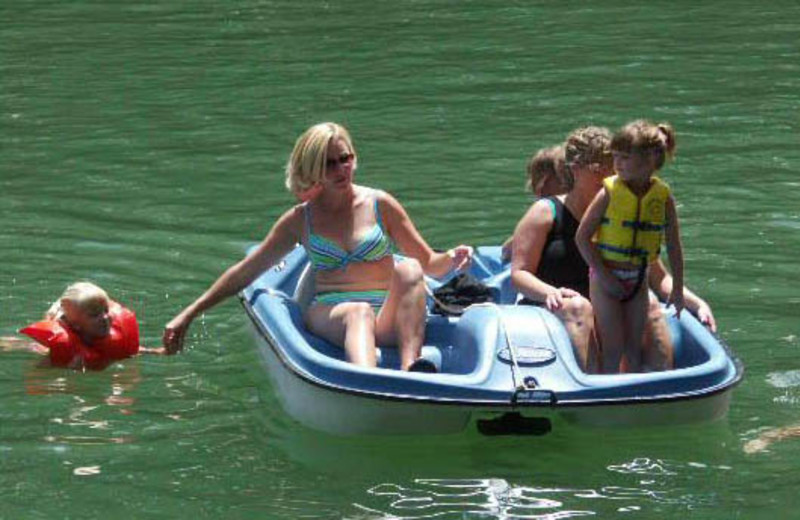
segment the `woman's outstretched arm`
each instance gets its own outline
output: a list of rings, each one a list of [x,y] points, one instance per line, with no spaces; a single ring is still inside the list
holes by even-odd
[[[243,259],[227,269],[212,285],[209,289],[184,309],[166,325],[163,336],[163,344],[168,354],[176,353],[182,349],[185,334],[195,317],[243,289],[257,277],[281,258],[300,240],[302,225],[302,211],[300,206],[296,206],[280,217],[257,249]]]

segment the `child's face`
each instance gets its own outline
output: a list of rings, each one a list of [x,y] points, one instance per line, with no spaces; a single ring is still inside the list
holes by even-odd
[[[652,153],[631,151],[631,152],[614,151],[612,153],[614,164],[614,168],[620,177],[626,181],[641,181],[648,180],[654,171],[654,158]]]
[[[69,302],[62,304],[68,321],[83,337],[95,339],[102,338],[109,334],[111,321],[109,314],[109,306],[107,301],[102,299],[87,302],[82,305],[73,304]]]

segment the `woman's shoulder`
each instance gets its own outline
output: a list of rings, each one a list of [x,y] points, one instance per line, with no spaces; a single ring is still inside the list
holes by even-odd
[[[551,224],[555,219],[557,212],[557,206],[564,203],[556,197],[539,198],[532,204],[527,216],[535,223],[544,224]]]
[[[293,223],[298,222],[304,219],[306,213],[310,208],[311,201],[307,201],[298,203],[287,209],[280,218],[280,220],[284,220]]]
[[[396,200],[391,194],[382,189],[362,186],[358,186],[358,189],[363,193],[365,197],[380,202],[392,201]]]
[[[366,193],[368,193],[368,199],[378,206],[381,211],[388,210],[398,210],[402,209],[402,205],[393,195],[386,191],[375,188],[364,188]]]
[[[301,237],[307,220],[307,212],[310,208],[309,206],[310,202],[303,202],[294,205],[283,212],[279,218],[273,223],[271,233],[290,234],[295,240],[299,241],[299,237]]]

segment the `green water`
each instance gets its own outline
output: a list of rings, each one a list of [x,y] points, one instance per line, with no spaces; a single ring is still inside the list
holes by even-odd
[[[266,379],[238,303],[225,303],[194,325],[183,356],[135,358],[93,375],[38,368],[32,354],[3,351],[0,366],[0,518],[288,518],[649,518],[796,518],[800,437],[775,443],[766,452],[745,454],[742,446],[765,429],[800,423],[800,341],[796,259],[800,254],[800,125],[800,6],[795,2],[641,3],[422,1],[376,2],[202,2],[5,2],[0,15],[0,336],[38,317],[69,282],[89,277],[138,312],[146,345],[158,345],[164,323],[266,232],[270,224],[292,201],[283,188],[282,170],[297,134],[316,121],[336,120],[350,127],[360,154],[359,181],[390,191],[402,201],[427,239],[435,246],[497,244],[508,235],[530,201],[522,189],[525,159],[534,150],[560,141],[573,128],[587,122],[615,127],[640,116],[673,122],[679,133],[678,159],[665,173],[679,200],[690,285],[712,303],[723,336],[748,368],[725,422],[697,427],[597,433],[558,427],[550,436],[530,439],[462,437],[405,439],[335,438],[306,430],[282,413]]]

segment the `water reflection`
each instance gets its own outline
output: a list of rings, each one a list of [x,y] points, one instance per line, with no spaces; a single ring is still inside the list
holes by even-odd
[[[25,391],[30,396],[68,396],[71,402],[64,407],[58,407],[57,416],[50,417],[48,431],[43,440],[48,443],[74,445],[121,444],[132,442],[134,437],[118,434],[117,415],[129,416],[134,414],[136,400],[131,394],[141,381],[141,377],[138,367],[134,364],[125,365],[116,364],[105,372],[88,377],[84,374],[36,366],[25,372]]]
[[[564,508],[564,503],[554,497],[563,492],[570,493],[568,490],[542,489],[527,487],[516,487],[501,479],[452,480],[418,479],[413,482],[414,486],[406,487],[394,484],[381,484],[368,490],[369,494],[389,501],[388,510],[384,511],[357,504],[357,508],[378,518],[407,519],[436,518],[477,518],[486,517],[530,519],[561,519],[595,515],[591,510],[572,510]]]
[[[666,506],[679,510],[712,507],[715,503],[713,494],[700,494],[688,491],[679,480],[683,478],[692,478],[697,472],[726,471],[732,469],[726,466],[711,467],[703,463],[670,461],[658,459],[639,458],[626,462],[609,465],[607,471],[619,475],[627,475],[636,480],[628,485],[609,485],[593,488],[564,486],[515,484],[501,478],[473,479],[413,479],[410,484],[382,483],[367,489],[371,504],[357,503],[353,505],[368,518],[377,518],[410,520],[428,518],[488,518],[553,520],[650,509],[663,512]],[[620,480],[612,476],[606,480]]]

